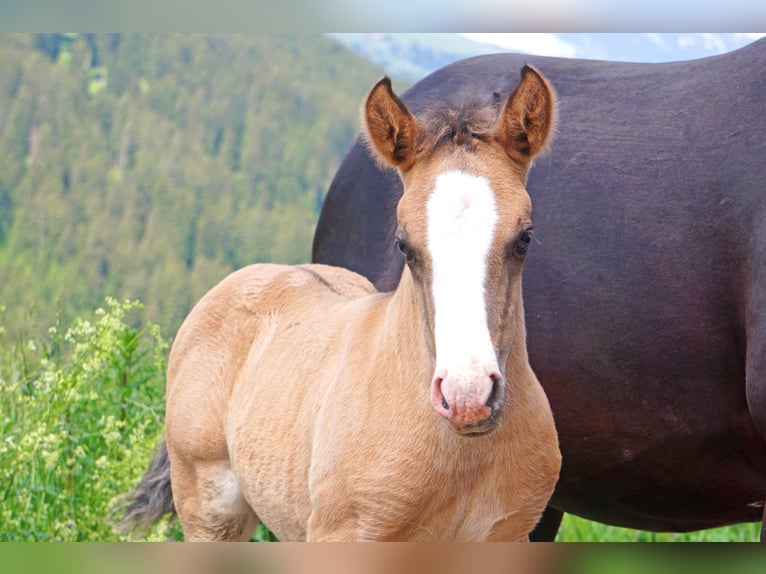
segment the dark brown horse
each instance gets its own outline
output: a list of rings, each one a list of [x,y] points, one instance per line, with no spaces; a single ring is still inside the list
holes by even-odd
[[[524,281],[530,360],[552,403],[564,459],[560,481],[536,535],[543,538],[554,536],[563,511],[614,525],[659,531],[688,531],[763,518],[766,495],[766,134],[766,39],[734,52],[695,61],[661,64],[635,64],[508,55],[480,56],[451,65],[422,80],[402,96],[414,112],[437,105],[459,110],[468,101],[495,102],[515,81],[515,70],[527,60],[541,70],[557,88],[561,117],[551,154],[536,164],[527,185],[535,207],[535,233]],[[314,242],[314,261],[346,266],[365,275],[384,291],[395,286],[403,264],[394,247],[394,207],[402,188],[395,178],[378,170],[359,143],[351,149],[335,177],[321,215]]]

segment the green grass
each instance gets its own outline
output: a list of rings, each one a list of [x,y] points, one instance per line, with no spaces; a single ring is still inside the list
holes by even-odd
[[[164,380],[166,343],[155,324],[140,329],[130,325],[129,316],[140,308],[140,304],[107,299],[105,308],[96,309],[92,320],[77,318],[70,327],[62,325],[60,319],[49,331],[46,340],[25,339],[22,335],[10,342],[0,328],[0,541],[101,541],[130,539],[115,532],[109,521],[113,507],[119,497],[130,490],[143,473],[161,432],[164,415]],[[173,538],[180,530],[164,521],[144,536],[149,539]]]
[[[591,521],[573,515],[565,514],[556,541],[563,542],[597,542],[602,541],[619,542],[758,542],[760,531],[760,523],[749,523],[705,530],[687,533],[649,532],[606,525]]]
[[[111,526],[116,501],[135,486],[146,469],[162,431],[164,415],[164,380],[168,345],[156,325],[136,327],[139,303],[107,299],[104,307],[96,310],[90,319],[76,318],[71,325],[63,325],[59,317],[44,339],[28,339],[22,335],[11,338],[2,328],[3,308],[0,304],[0,541],[108,541],[184,539],[179,524],[165,519],[146,533],[125,536]],[[687,534],[651,533],[607,526],[566,514],[557,541],[757,541],[759,524],[748,524]],[[252,539],[258,541],[275,540],[266,527],[259,527]]]

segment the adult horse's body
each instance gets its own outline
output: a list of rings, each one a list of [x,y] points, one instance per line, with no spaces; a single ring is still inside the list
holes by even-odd
[[[415,111],[475,97],[489,102],[514,81],[508,71],[526,60],[540,69],[557,88],[562,118],[551,153],[537,162],[527,185],[535,206],[535,237],[524,281],[530,360],[552,403],[564,459],[561,476],[539,535],[554,535],[563,510],[615,525],[659,531],[687,531],[763,518],[766,495],[766,150],[766,39],[732,53],[696,61],[662,64],[635,64],[510,55],[481,56],[448,66],[417,83],[402,98]],[[358,143],[349,151],[330,188],[315,236],[314,261],[344,266],[368,276],[382,291],[395,285],[402,265],[392,252],[393,208],[401,188],[393,178],[377,170]]]
[[[127,510],[128,521],[153,519],[175,506],[188,540],[247,540],[260,518],[281,540],[522,540],[537,522],[553,490],[561,464],[550,406],[527,360],[520,276],[529,241],[531,206],[524,185],[531,160],[545,145],[553,118],[553,96],[543,76],[525,66],[520,82],[501,108],[475,109],[473,121],[439,108],[416,119],[392,91],[387,79],[381,80],[369,93],[364,106],[368,142],[381,161],[397,168],[406,188],[397,209],[397,243],[408,264],[394,293],[379,294],[365,278],[344,269],[318,265],[298,266],[254,265],[233,273],[210,291],[192,310],[176,337],[169,359],[165,440]]]

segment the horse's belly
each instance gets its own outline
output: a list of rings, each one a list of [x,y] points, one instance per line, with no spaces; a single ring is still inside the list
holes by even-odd
[[[605,458],[605,452],[614,452],[614,443],[595,437],[589,445],[569,445],[570,452],[563,445],[564,463],[559,482],[551,502],[553,506],[590,519],[619,526],[654,531],[690,531],[761,519],[766,498],[766,451],[763,440],[758,436],[722,434],[717,437],[680,437],[675,441],[665,441],[638,453],[632,453],[627,446],[611,459]],[[599,461],[590,468],[585,468],[586,461]],[[573,464],[567,465],[568,453]]]

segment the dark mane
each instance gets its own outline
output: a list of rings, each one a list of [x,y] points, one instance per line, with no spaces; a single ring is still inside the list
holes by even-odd
[[[417,114],[418,122],[421,128],[417,145],[419,154],[430,154],[442,145],[449,144],[473,151],[478,141],[488,142],[499,111],[500,103],[499,94],[493,94],[495,102],[489,103],[476,97],[462,101],[459,106],[447,105],[443,102],[438,102]]]

